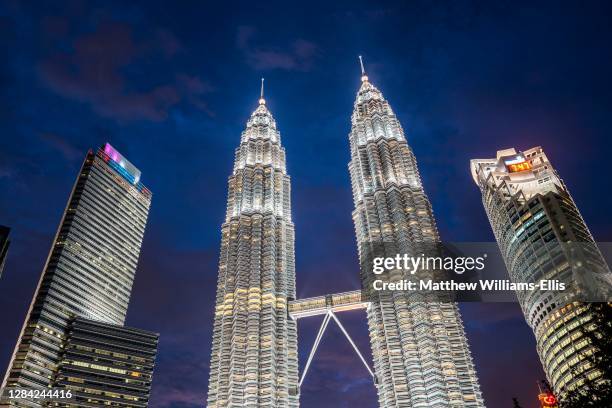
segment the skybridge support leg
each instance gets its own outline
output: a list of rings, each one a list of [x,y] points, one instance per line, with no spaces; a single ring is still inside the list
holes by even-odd
[[[376,385],[377,380],[375,375],[360,352],[350,336],[335,314],[332,310],[328,310],[323,320],[309,356],[305,367],[299,382],[298,387],[301,387],[321,340],[330,320],[333,318],[351,345],[373,379],[373,380]]]
[[[314,343],[305,367],[301,378],[299,382],[300,388],[307,373],[313,358],[316,351],[329,322],[331,316],[327,312],[323,320],[317,336]]]
[[[375,383],[376,383],[376,377],[375,375],[360,352],[350,336],[333,311],[328,312],[330,313],[332,317],[338,325],[350,343],[357,354],[368,371],[372,377]]]

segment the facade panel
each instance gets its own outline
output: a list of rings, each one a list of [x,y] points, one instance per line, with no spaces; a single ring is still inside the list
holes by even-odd
[[[53,386],[72,391],[73,396],[71,400],[53,406],[74,407],[92,407],[109,406],[130,408],[147,407],[148,405],[159,334],[80,318],[74,318],[69,325],[63,350],[61,354],[58,372]]]

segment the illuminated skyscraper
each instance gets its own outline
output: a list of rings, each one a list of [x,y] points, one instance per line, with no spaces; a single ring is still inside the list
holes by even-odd
[[[21,332],[3,383],[5,387],[44,388],[54,385],[62,351],[66,345],[68,325],[73,318],[78,317],[112,325],[123,325],[125,318],[151,201],[151,192],[140,183],[140,171],[110,145],[106,145],[95,153],[91,151],[87,154],[74,186]]]
[[[567,188],[549,161],[541,146],[521,152],[511,149],[498,151],[495,158],[471,160],[471,171],[474,181],[481,188],[483,204],[512,281],[537,283],[542,280],[558,279],[581,290],[594,288],[598,291],[610,287],[612,275]],[[583,333],[592,317],[584,303],[576,302],[567,291],[534,290],[516,292],[527,322],[534,332],[537,342],[537,350],[550,383],[557,396],[582,384],[585,378],[596,378],[599,374],[585,357],[594,350]]]
[[[298,373],[296,322],[287,315],[287,300],[295,298],[294,228],[291,220],[290,179],[286,172],[285,155],[275,121],[265,103],[262,92],[259,105],[248,121],[235,156],[234,169],[229,179],[227,211],[222,233],[208,395],[208,406],[217,408],[236,407],[298,407],[297,377]]]
[[[379,402],[380,407],[410,407],[414,408],[449,407],[483,407],[484,403],[459,312],[455,303],[428,302],[414,302],[406,292],[396,292],[373,300],[367,311]],[[405,138],[403,130],[390,106],[381,93],[368,79],[362,69],[362,82],[355,101],[350,136],[351,160],[349,164],[355,207],[353,217],[362,265],[368,248],[381,244],[394,249],[397,253],[419,255],[440,240],[437,230],[431,206],[422,186],[415,157]]]

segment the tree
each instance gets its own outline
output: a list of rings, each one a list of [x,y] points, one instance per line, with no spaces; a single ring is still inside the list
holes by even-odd
[[[518,398],[513,398],[513,408],[522,408],[517,399]]]
[[[593,379],[585,379],[585,383],[578,389],[566,392],[562,397],[560,403],[560,408],[608,408],[612,407],[612,304],[608,303],[592,303],[587,305],[592,318],[587,327],[583,329],[584,336],[589,340],[595,351],[595,352],[586,357],[594,367],[601,373],[600,377]]]

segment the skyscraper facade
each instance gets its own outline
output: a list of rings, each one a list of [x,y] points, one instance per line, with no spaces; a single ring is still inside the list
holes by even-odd
[[[374,298],[367,311],[377,386],[379,405],[383,407],[410,407],[414,408],[449,407],[483,407],[484,403],[459,312],[456,304],[451,302],[416,301],[403,291]],[[381,93],[363,73],[362,82],[355,101],[350,136],[351,160],[349,164],[355,207],[353,217],[362,266],[368,249],[379,244],[403,254],[420,255],[427,247],[440,241],[431,206],[422,186],[415,157],[405,138],[403,129],[390,106]]]
[[[73,188],[32,302],[3,382],[6,387],[44,388],[52,385],[56,377],[69,323],[75,316],[115,325],[123,325],[125,318],[151,201],[151,192],[140,183],[140,171],[110,145],[106,144],[96,152],[89,151],[85,159]]]
[[[249,119],[236,152],[233,172],[229,178],[227,212],[222,232],[208,396],[208,407],[298,407],[297,323],[288,316],[287,301],[295,298],[294,228],[291,218],[290,179],[286,172],[285,153],[274,118],[266,106],[262,93],[258,106]]]
[[[70,322],[60,360],[58,373],[54,382],[55,387],[72,390],[72,397],[70,401],[56,403],[56,406],[85,408],[105,406],[139,408],[146,408],[148,405],[159,335],[147,331],[119,326],[76,317]]]
[[[482,201],[512,281],[537,283],[542,280],[557,279],[580,290],[609,288],[612,277],[611,273],[567,188],[552,165],[541,147],[535,147],[519,153],[514,148],[498,151],[495,158],[471,160],[471,172],[474,180],[482,192]],[[600,374],[585,357],[596,351],[584,335],[592,317],[585,303],[576,302],[575,293],[536,290],[517,292],[517,297],[527,322],[534,332],[537,342],[537,350],[549,381],[555,393],[560,395],[584,384],[586,378],[596,379]]]

